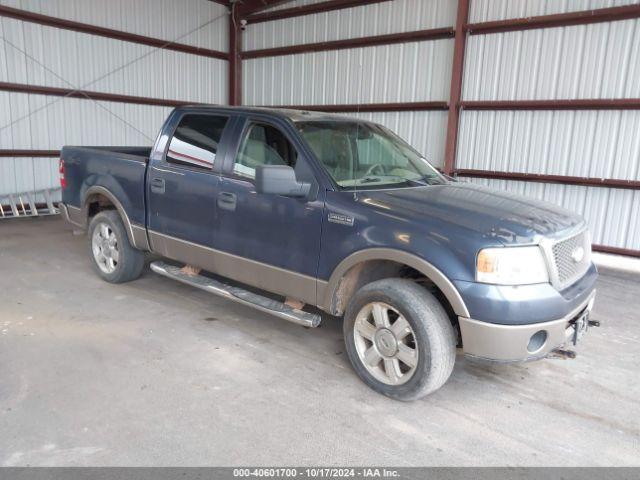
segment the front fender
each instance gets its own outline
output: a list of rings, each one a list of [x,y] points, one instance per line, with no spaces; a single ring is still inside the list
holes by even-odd
[[[443,272],[429,262],[417,256],[407,252],[390,248],[367,248],[353,253],[343,260],[334,270],[322,294],[323,306],[326,311],[331,311],[334,297],[342,278],[351,268],[360,263],[373,260],[387,260],[406,265],[422,273],[438,287],[446,297],[457,316],[469,317],[469,312],[464,301],[454,285]]]

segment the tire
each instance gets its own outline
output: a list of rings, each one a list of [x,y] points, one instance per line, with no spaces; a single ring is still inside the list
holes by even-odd
[[[106,210],[100,212],[91,219],[88,231],[88,248],[93,267],[97,274],[105,281],[116,284],[135,280],[141,275],[144,265],[145,258],[144,253],[131,246],[122,221],[116,210]]]
[[[456,352],[456,337],[453,327],[445,310],[436,298],[424,288],[412,281],[404,279],[384,279],[366,285],[353,296],[346,311],[343,324],[343,331],[348,357],[358,376],[372,389],[386,396],[403,401],[411,401],[427,395],[439,389],[448,379],[454,367]]]

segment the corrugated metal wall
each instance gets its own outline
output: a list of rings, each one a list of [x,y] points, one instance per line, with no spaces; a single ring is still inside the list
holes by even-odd
[[[469,19],[470,23],[536,16],[581,11],[633,4],[638,0],[472,0],[470,4]]]
[[[226,61],[168,50],[160,50],[149,46],[15,20],[3,17],[0,21],[0,35],[3,39],[3,46],[0,50],[0,81],[25,84],[70,88],[80,88],[96,91],[166,99],[175,99],[218,103],[226,98]]]
[[[228,23],[226,19],[226,8],[222,5],[206,0],[36,0],[2,0],[1,4],[11,7],[51,16],[151,37],[212,49],[224,51],[228,51]],[[197,28],[222,14],[223,18],[208,28]]]
[[[640,98],[640,19],[467,36],[461,101]],[[526,111],[464,111],[460,113],[456,168],[614,179],[640,180],[640,110]],[[453,47],[453,39],[323,52],[306,53],[244,60],[244,102],[257,105],[318,105],[434,101],[449,101]],[[394,0],[357,7],[251,24],[243,37],[246,51],[404,32],[455,25],[457,6],[456,0]],[[564,206],[585,216],[592,230],[594,243],[633,250],[640,250],[640,192],[632,190],[512,181],[473,179],[467,180],[544,199]],[[636,0],[471,0],[468,23],[473,23],[572,12],[640,3]],[[436,166],[443,166],[447,118],[446,111],[350,114],[388,125],[424,153]],[[318,3],[318,0],[299,0],[276,7],[281,9]]]
[[[447,101],[451,72],[449,59],[452,54],[452,40],[443,40],[382,46],[254,59],[243,62],[244,72],[244,102],[249,105],[276,105],[382,103],[425,101]]]
[[[395,0],[386,2],[273,21],[247,25],[244,48],[250,50],[354,38],[450,26],[455,22],[456,2],[451,0]],[[316,2],[305,2],[295,1],[284,4],[282,7],[290,8]]]
[[[640,19],[630,20],[575,26],[469,36],[466,44],[463,100],[492,100],[606,98],[640,98]]]
[[[640,19],[467,36],[461,101],[640,98]],[[227,102],[227,61],[171,51],[158,52],[143,45],[1,17],[0,81],[88,90],[159,98],[220,103]],[[460,114],[456,166],[463,169],[544,174],[640,181],[640,110],[520,111],[476,111],[463,109]],[[243,99],[249,105],[344,105],[449,101],[454,39],[433,40],[250,59],[243,60]],[[168,108],[11,93],[0,95],[0,149],[57,149],[66,144],[149,144]],[[3,0],[2,4],[34,12],[221,51],[228,49],[228,20],[224,6],[205,0],[112,0]],[[248,25],[243,35],[244,50],[256,50],[455,26],[457,7],[456,0],[394,0]],[[635,190],[477,179],[471,180],[553,201],[583,214],[590,222],[596,244],[639,250],[640,194]],[[438,166],[444,165],[447,112],[434,110],[351,114],[383,123],[411,142]],[[640,3],[634,0],[470,0],[469,23],[570,12]],[[43,158],[0,158],[0,193],[56,184],[55,160]],[[319,3],[325,0],[295,0],[272,9],[276,10]]]
[[[243,98],[247,105],[316,105],[437,101],[447,102],[449,95],[453,46],[452,38],[430,41],[253,59],[243,61]],[[371,5],[248,25],[243,41],[246,50],[286,46],[451,26],[455,20],[456,3],[449,0],[395,0]],[[395,130],[428,153],[435,165],[442,165],[444,156],[444,141],[446,134],[446,111],[417,111],[413,112],[391,112],[360,115],[380,122]],[[315,3],[307,1],[294,1],[281,6],[288,8]]]
[[[640,19],[594,24],[467,36],[462,100],[530,100],[640,98]],[[520,111],[461,111],[456,166],[462,169],[470,169],[613,179],[640,180],[640,110]],[[585,216],[593,233],[593,243],[633,250],[640,250],[640,195],[637,191],[594,187],[572,186],[493,180],[474,180],[493,186],[526,194],[562,205]],[[639,2],[599,1],[552,2],[473,0],[471,4],[470,22],[507,19],[513,17],[581,10],[587,8],[601,8]]]
[[[569,185],[547,184],[530,182],[480,179],[470,179],[466,181],[483,185],[500,190],[505,190],[551,202],[583,215],[588,221],[593,243],[600,245],[604,245],[635,250],[640,250],[640,191]]]
[[[0,16],[0,82],[73,89],[78,88],[99,92],[208,103],[227,103],[227,61],[169,50],[161,50],[148,46]],[[150,145],[171,108],[20,93],[0,92],[0,150],[57,150],[66,144],[97,145]],[[101,0],[2,0],[3,5],[65,19],[210,49],[227,51],[228,15],[224,6],[205,0],[192,0],[181,2],[170,0],[115,0],[108,2]],[[0,204],[6,204],[6,194],[58,187],[57,158],[0,157]]]

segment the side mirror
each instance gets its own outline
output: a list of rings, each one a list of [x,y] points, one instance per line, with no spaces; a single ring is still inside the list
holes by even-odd
[[[289,166],[273,165],[258,165],[255,171],[255,181],[257,193],[282,195],[292,197],[307,197],[311,188],[311,184],[306,182],[298,182],[293,168]]]

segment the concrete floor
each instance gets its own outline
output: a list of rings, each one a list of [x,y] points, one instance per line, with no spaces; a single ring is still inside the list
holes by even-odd
[[[91,270],[84,236],[73,236],[60,219],[0,220],[0,465],[327,465],[640,465],[640,321],[640,283],[637,277],[609,274],[601,276],[594,316],[604,327],[592,330],[579,347],[577,360],[548,360],[522,365],[481,365],[459,357],[452,378],[438,393],[414,403],[400,403],[375,394],[354,376],[344,352],[340,324],[331,318],[318,330],[308,330],[146,272],[139,281],[114,286],[101,281]]]

